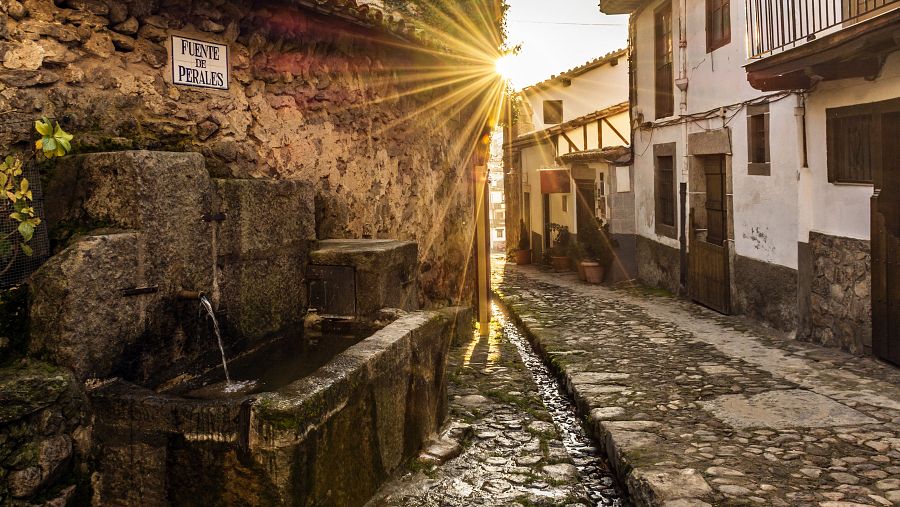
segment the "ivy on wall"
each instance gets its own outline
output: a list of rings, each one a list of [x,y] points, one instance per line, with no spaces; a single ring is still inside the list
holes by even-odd
[[[0,210],[12,210],[4,219],[12,221],[17,225],[0,237],[0,277],[14,265],[19,254],[30,256],[34,253],[29,243],[33,237],[35,230],[41,222],[33,206],[33,193],[30,182],[24,174],[24,166],[27,161],[21,154],[9,154],[0,164]],[[54,126],[53,122],[44,117],[35,122],[35,129],[41,137],[35,144],[36,151],[46,160],[65,155],[71,150],[71,143],[73,136],[62,129],[58,122]]]

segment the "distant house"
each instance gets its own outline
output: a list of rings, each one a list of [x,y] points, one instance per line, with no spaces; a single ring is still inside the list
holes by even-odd
[[[634,173],[639,278],[646,282],[687,294],[698,302],[723,313],[748,314],[807,339],[900,362],[900,155],[897,141],[900,133],[900,1],[848,2],[837,0],[802,0],[787,3],[764,0],[739,1],[601,0],[600,10],[608,14],[630,14]]]
[[[633,194],[628,159],[629,132],[627,50],[618,50],[520,91],[518,122],[505,146],[514,188],[507,188],[508,196],[515,194],[521,201],[515,208],[508,206],[508,228],[518,231],[520,218],[530,233],[533,260],[539,263],[552,244],[551,224],[565,225],[577,240],[579,224],[592,220],[610,224],[610,230],[619,241],[621,259],[633,259]],[[621,270],[614,276],[629,277],[628,273]],[[508,248],[514,248],[516,243],[508,242]]]

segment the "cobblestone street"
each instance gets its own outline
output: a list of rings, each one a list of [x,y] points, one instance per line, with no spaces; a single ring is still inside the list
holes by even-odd
[[[585,441],[573,409],[567,411],[556,381],[547,375],[536,382],[511,339],[525,340],[514,335],[515,329],[496,309],[489,336],[472,335],[470,342],[454,344],[450,354],[450,424],[441,436],[411,465],[410,470],[385,486],[370,503],[370,507],[385,506],[548,505],[620,505],[611,475],[597,458],[598,450]],[[553,421],[563,421],[562,431]]]
[[[839,507],[900,504],[900,371],[882,363],[791,339],[734,317],[725,317],[687,301],[647,289],[591,286],[578,281],[573,273],[560,274],[498,262],[494,267],[494,286],[501,300],[519,319],[538,348],[565,379],[583,414],[590,414],[590,422],[614,468],[624,475],[624,483],[636,504],[682,506],[758,504],[762,505]]]

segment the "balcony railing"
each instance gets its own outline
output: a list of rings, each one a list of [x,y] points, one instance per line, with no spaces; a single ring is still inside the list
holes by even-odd
[[[751,59],[762,58],[778,52],[798,46],[822,36],[863,20],[887,10],[900,6],[900,0],[746,0],[748,54]]]

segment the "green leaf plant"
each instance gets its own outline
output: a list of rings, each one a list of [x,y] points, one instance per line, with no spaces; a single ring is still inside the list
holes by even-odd
[[[0,236],[0,270],[0,276],[4,275],[14,264],[20,251],[25,256],[33,256],[33,248],[28,244],[32,239],[36,229],[41,223],[41,218],[37,215],[33,205],[33,194],[30,183],[24,174],[23,168],[27,159],[23,160],[21,154],[10,154],[0,164],[0,210],[13,210],[7,217],[18,225],[10,232]],[[45,116],[35,122],[35,129],[41,137],[35,144],[37,154],[46,159],[63,156],[70,152],[73,136],[62,129],[58,122],[55,124]]]

